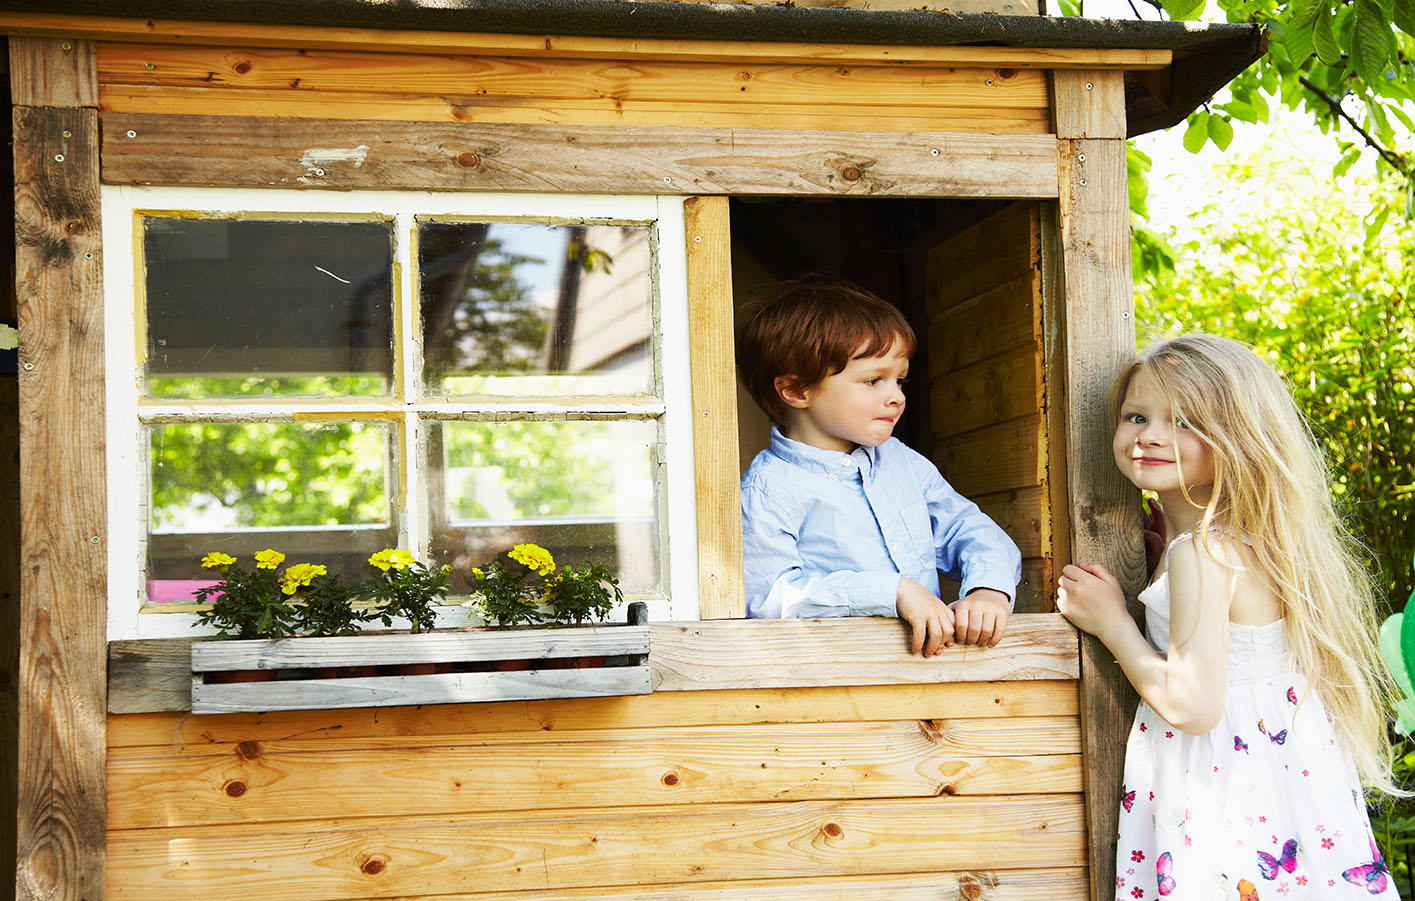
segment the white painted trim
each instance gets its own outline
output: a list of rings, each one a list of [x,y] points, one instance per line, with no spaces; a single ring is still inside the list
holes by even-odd
[[[683,201],[682,197],[424,192],[310,192],[281,189],[228,189],[102,186],[105,263],[105,348],[107,421],[109,640],[192,636],[195,617],[189,614],[140,615],[146,509],[146,476],[141,472],[143,424],[192,418],[226,419],[255,414],[278,421],[298,413],[340,413],[359,419],[401,420],[395,471],[406,504],[396,513],[400,540],[421,557],[426,554],[428,538],[416,486],[424,464],[413,427],[418,418],[487,419],[518,413],[531,418],[556,418],[575,413],[607,418],[659,419],[662,450],[661,552],[670,598],[649,599],[650,619],[698,619],[696,531]],[[135,326],[140,252],[134,225],[139,214],[205,210],[214,216],[311,215],[356,216],[394,220],[397,276],[394,292],[399,389],[388,397],[322,400],[172,402],[140,398],[141,363]],[[479,398],[467,403],[439,396],[413,405],[421,378],[413,238],[418,217],[446,220],[565,221],[612,224],[656,223],[656,310],[660,334],[656,368],[662,391],[661,398],[586,398],[584,403]],[[453,606],[446,612],[460,622],[466,613]]]

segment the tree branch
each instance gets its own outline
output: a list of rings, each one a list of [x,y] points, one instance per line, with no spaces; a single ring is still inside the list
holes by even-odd
[[[1327,105],[1332,113],[1347,123],[1358,133],[1368,146],[1372,148],[1393,168],[1408,178],[1415,178],[1415,169],[1403,156],[1385,148],[1356,121],[1342,106],[1340,100],[1316,85],[1305,77],[1299,75],[1299,82]]]

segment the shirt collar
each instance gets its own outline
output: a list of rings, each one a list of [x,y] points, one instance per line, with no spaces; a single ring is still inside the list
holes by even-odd
[[[793,464],[809,471],[828,476],[859,472],[864,479],[870,478],[874,472],[879,448],[870,446],[858,446],[849,454],[817,448],[788,438],[782,434],[778,427],[773,426],[771,430],[770,450],[775,455]]]

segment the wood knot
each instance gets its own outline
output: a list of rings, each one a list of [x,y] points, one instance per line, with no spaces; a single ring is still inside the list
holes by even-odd
[[[466,152],[458,155],[456,159],[456,163],[459,167],[466,168],[475,168],[479,166],[481,162],[480,158],[476,153]]]
[[[1018,70],[1009,68],[998,69],[996,74],[999,79],[1011,79],[1016,77],[1018,73]]]
[[[235,748],[235,752],[238,757],[244,760],[255,760],[259,759],[262,753],[261,745],[255,741],[244,741],[237,744]]]
[[[679,781],[679,777],[674,773],[671,772],[664,775],[661,780],[662,783],[667,786],[675,786]]]
[[[837,823],[832,822],[825,824],[824,829],[825,834],[834,838],[840,838],[843,834],[843,830]]]
[[[965,876],[960,878],[959,883],[959,898],[968,901],[976,901],[982,897],[982,887],[974,878]]]
[[[842,179],[848,182],[854,182],[859,180],[861,176],[861,170],[856,166],[852,164],[844,166],[840,173]]]
[[[370,876],[377,875],[385,869],[386,865],[386,861],[376,856],[371,856],[360,865],[361,872]]]
[[[252,66],[249,61],[242,61],[237,63],[233,66],[233,70],[238,74],[246,74],[251,70]]]
[[[223,790],[226,795],[232,798],[238,798],[244,795],[248,789],[248,785],[245,781],[239,780],[230,780],[223,786]]]
[[[939,792],[940,795],[953,796],[957,794],[957,790],[955,785],[951,783],[945,783],[940,787]]]

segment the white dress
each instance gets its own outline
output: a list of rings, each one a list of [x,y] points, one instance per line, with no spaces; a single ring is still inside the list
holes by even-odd
[[[1398,898],[1395,885],[1375,845],[1353,760],[1339,745],[1329,716],[1316,695],[1306,696],[1304,676],[1295,671],[1280,621],[1256,627],[1230,623],[1230,647],[1224,712],[1219,723],[1205,735],[1193,736],[1172,727],[1142,700],[1127,745],[1117,841],[1117,901],[1144,899],[1275,901],[1282,899]],[[1149,642],[1163,651],[1169,644],[1169,596],[1167,575],[1162,575],[1138,596],[1145,607]]]

